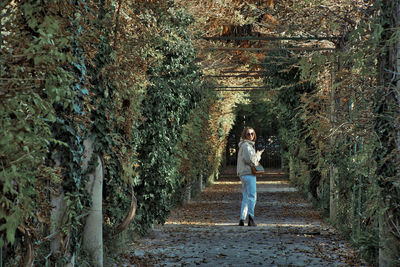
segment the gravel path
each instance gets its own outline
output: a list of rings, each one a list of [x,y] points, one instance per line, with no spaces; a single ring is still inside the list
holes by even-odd
[[[289,182],[280,171],[268,171],[265,176],[257,178],[257,201],[255,213],[255,220],[258,227],[238,227],[241,197],[241,186],[239,178],[227,169],[220,179],[202,192],[189,202],[173,211],[169,219],[164,226],[155,227],[147,236],[135,242],[129,257],[129,262],[124,266],[364,266],[350,247],[333,229],[323,223],[319,213],[307,203]]]

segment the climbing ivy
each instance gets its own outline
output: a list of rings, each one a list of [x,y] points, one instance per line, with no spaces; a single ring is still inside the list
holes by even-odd
[[[4,16],[2,20],[1,69],[1,100],[0,116],[1,120],[0,149],[1,204],[0,217],[1,222],[0,231],[0,247],[15,243],[15,239],[23,235],[27,238],[38,238],[42,235],[36,225],[42,223],[48,223],[49,209],[49,204],[46,196],[50,191],[53,185],[60,183],[61,177],[59,169],[48,165],[46,161],[48,151],[50,144],[63,144],[52,137],[50,124],[56,121],[56,112],[55,105],[61,104],[68,109],[73,109],[73,92],[69,91],[73,77],[72,73],[66,67],[74,60],[71,51],[65,48],[71,41],[70,34],[65,35],[65,29],[66,25],[60,14],[68,15],[67,6],[58,6],[56,1],[48,1],[45,5],[37,1],[19,3],[14,5],[2,3],[2,12]],[[17,228],[21,234],[16,234]]]
[[[209,112],[211,106],[215,104],[215,93],[211,84],[204,84],[202,88],[203,96],[201,100],[197,104],[195,108],[191,111],[189,121],[183,126],[181,139],[178,143],[175,155],[179,161],[179,176],[182,177],[182,181],[179,202],[184,201],[185,194],[185,190],[190,190],[191,193],[195,193],[202,189],[194,187],[195,183],[201,179],[206,182],[208,176],[211,175],[212,171],[210,167],[212,163],[208,161],[212,157],[213,147],[212,137],[210,135],[210,127],[209,123],[211,115]],[[194,156],[197,160],[193,161]]]
[[[138,149],[140,166],[139,171],[140,175],[134,179],[134,191],[139,193],[138,200],[139,205],[135,221],[138,228],[143,232],[154,222],[163,223],[169,213],[174,198],[183,179],[178,175],[178,161],[175,154],[175,148],[182,136],[183,125],[188,121],[190,112],[194,108],[194,104],[201,99],[201,90],[200,73],[195,63],[196,52],[190,41],[190,36],[186,29],[192,23],[192,18],[183,11],[170,8],[165,12],[157,11],[161,16],[157,18],[157,27],[161,29],[163,34],[156,36],[154,40],[157,62],[148,69],[149,80],[151,84],[147,87],[146,94],[142,104],[144,121],[139,127],[141,141]]]
[[[87,170],[82,170],[84,138],[92,138],[95,142],[95,153],[101,157],[104,168],[104,192],[103,196],[106,240],[112,238],[113,229],[125,217],[133,193],[139,201],[136,229],[143,232],[155,222],[163,222],[178,196],[184,174],[178,174],[179,164],[177,148],[184,125],[188,122],[191,111],[202,98],[200,72],[195,64],[196,54],[187,28],[194,20],[182,9],[174,8],[173,3],[161,1],[132,3],[104,1],[72,2],[62,4],[58,0],[44,4],[38,1],[16,5],[2,5],[3,14],[7,14],[2,32],[2,82],[8,84],[1,90],[2,104],[1,114],[2,132],[1,138],[2,182],[2,210],[1,247],[8,246],[10,253],[22,253],[23,236],[38,243],[36,255],[50,255],[36,262],[46,265],[51,262],[66,263],[72,260],[86,265],[87,255],[81,247],[81,239],[86,212],[91,206],[85,187]],[[64,194],[65,210],[60,222],[52,222],[50,200],[53,196],[49,193]],[[55,252],[49,253],[49,244],[44,236],[57,236],[62,241],[69,241],[62,254]],[[36,224],[48,224],[46,230]],[[18,239],[13,249],[8,244],[13,242]],[[137,39],[137,31],[142,32],[141,38]],[[154,35],[154,31],[160,31],[162,35]],[[14,88],[24,93],[15,94]],[[17,227],[22,234],[16,234]],[[20,47],[17,43],[27,44]],[[8,12],[14,9],[18,12]]]
[[[394,238],[389,235],[383,238],[382,213],[387,211],[395,217],[397,213],[396,206],[391,202],[382,201],[387,197],[397,199],[397,192],[389,181],[397,175],[395,168],[387,168],[386,164],[392,165],[396,149],[394,144],[389,142],[388,136],[394,136],[396,131],[392,127],[397,115],[389,111],[396,107],[391,97],[387,98],[391,89],[385,92],[383,99],[378,92],[383,92],[382,88],[390,88],[386,74],[392,78],[393,71],[390,75],[382,64],[387,63],[389,52],[396,39],[394,32],[384,30],[385,26],[394,24],[382,14],[389,14],[393,7],[384,1],[375,3],[363,3],[358,10],[364,10],[356,16],[359,20],[348,20],[347,30],[342,33],[343,38],[334,43],[337,50],[333,53],[321,53],[303,57],[300,61],[301,79],[311,81],[315,89],[298,95],[294,94],[285,95],[284,102],[280,102],[278,116],[284,115],[292,124],[283,133],[289,142],[296,145],[289,146],[287,157],[292,159],[289,170],[292,177],[303,186],[304,190],[327,212],[329,207],[333,222],[359,249],[363,257],[372,263],[377,264],[379,246],[384,246],[390,251],[386,238]],[[288,99],[296,99],[296,106],[291,106]],[[331,195],[335,195],[334,202],[329,202]],[[317,183],[313,186],[315,176]],[[385,173],[391,169],[391,174]]]

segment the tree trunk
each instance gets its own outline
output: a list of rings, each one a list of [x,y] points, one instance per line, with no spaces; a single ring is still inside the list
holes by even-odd
[[[98,155],[93,155],[93,141],[89,138],[84,141],[85,152],[84,156],[83,167],[84,171],[89,167],[89,163],[93,157],[95,157],[97,166],[88,176],[88,180],[86,185],[86,189],[89,193],[92,201],[92,205],[89,212],[84,229],[83,238],[83,244],[90,254],[92,262],[91,266],[102,267],[103,265],[103,242],[102,219],[102,197],[103,175],[102,163]]]
[[[134,192],[132,188],[131,197],[131,204],[128,212],[123,221],[116,227],[114,231],[114,235],[116,235],[127,229],[129,225],[133,220],[134,219],[137,207],[137,200],[134,194]]]

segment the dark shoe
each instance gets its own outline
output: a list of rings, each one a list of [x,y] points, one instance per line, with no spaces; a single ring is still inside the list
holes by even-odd
[[[257,226],[252,217],[250,215],[249,217],[248,226]]]
[[[244,220],[240,220],[239,222],[239,226],[244,226]]]

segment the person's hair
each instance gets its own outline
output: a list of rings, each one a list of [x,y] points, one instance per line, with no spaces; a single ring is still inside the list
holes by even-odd
[[[246,137],[247,131],[252,130],[253,130],[254,134],[254,137],[253,141],[256,141],[256,134],[255,130],[251,127],[245,127],[242,132],[241,136],[243,140],[247,139]]]

